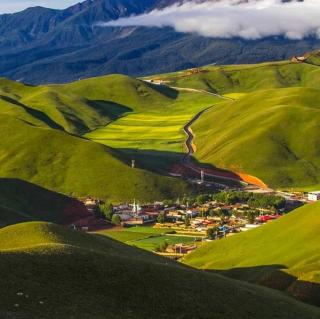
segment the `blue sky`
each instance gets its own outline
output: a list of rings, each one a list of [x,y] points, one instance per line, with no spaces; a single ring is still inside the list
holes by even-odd
[[[52,8],[65,8],[76,3],[81,2],[83,1],[81,0],[8,0],[10,1],[4,0],[0,0],[0,13],[8,13],[20,11],[26,8],[34,6],[42,6]]]

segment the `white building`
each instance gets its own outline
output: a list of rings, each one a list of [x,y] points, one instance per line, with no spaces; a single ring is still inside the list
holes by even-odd
[[[308,193],[308,200],[311,201],[316,201],[320,200],[320,191],[314,191],[316,192],[312,192]]]

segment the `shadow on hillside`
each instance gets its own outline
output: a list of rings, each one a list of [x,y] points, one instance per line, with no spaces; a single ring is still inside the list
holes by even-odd
[[[234,268],[226,270],[208,270],[208,271],[235,279],[241,280],[260,285],[270,288],[282,291],[301,301],[320,307],[320,284],[318,283],[300,280],[296,277],[284,271],[288,268],[286,266],[274,264],[276,265],[267,265],[252,267]]]
[[[57,192],[52,191],[40,186],[20,179],[8,178],[0,178],[0,207],[6,208],[7,212],[9,210],[16,215],[14,216],[5,216],[0,213],[0,224],[12,224],[28,220],[34,220],[52,222],[63,224],[68,224],[83,217],[88,216],[88,213],[83,204],[77,200]]]
[[[171,99],[177,99],[178,95],[179,95],[179,91],[176,90],[167,86],[163,85],[158,85],[148,82],[144,82],[145,85],[157,91],[163,95]]]
[[[117,119],[125,114],[133,111],[132,109],[124,105],[116,103],[111,101],[105,100],[87,100],[88,105],[96,110],[103,116],[109,117],[112,121],[116,120]]]
[[[131,159],[135,159],[136,163],[136,167],[167,175],[171,172],[174,173],[177,168],[182,175],[182,177],[186,177],[191,178],[200,179],[200,173],[191,170],[183,167],[181,163],[182,158],[186,155],[182,152],[174,152],[153,150],[131,149],[117,149],[121,152],[126,155],[127,159],[129,160],[129,164],[131,164]],[[231,172],[226,171],[218,168],[213,165],[207,164],[205,165],[194,158],[192,158],[192,163],[197,167],[202,167],[210,172],[212,171],[217,172],[221,172],[222,175],[225,175],[230,178],[238,179],[239,177]],[[234,181],[228,180],[223,178],[206,176],[205,179],[207,181],[219,183],[227,185],[231,187],[241,187],[240,182]]]
[[[54,129],[64,130],[65,129],[54,121],[47,115],[45,113],[35,109],[33,109],[11,98],[6,96],[0,95],[0,99],[12,105],[20,107],[24,109],[28,114],[44,123],[50,127]]]

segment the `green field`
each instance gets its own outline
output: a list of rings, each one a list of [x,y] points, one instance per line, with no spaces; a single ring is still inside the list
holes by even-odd
[[[177,153],[185,153],[184,142],[186,138],[182,127],[196,114],[202,110],[223,101],[223,100],[206,94],[186,92],[177,92],[177,96],[174,100],[168,101],[157,108],[148,108],[126,115],[106,126],[85,135],[88,138],[111,147],[125,149],[163,151]]]
[[[262,319],[277,318],[296,319],[300,318],[315,319],[319,317],[319,309],[298,302],[275,291],[185,267],[169,260],[120,243],[104,236],[90,235],[47,223],[24,223],[0,229],[0,272],[7,275],[0,277],[0,310],[2,317],[23,318],[99,319],[106,318],[130,318],[134,319],[155,318],[193,318],[237,319],[253,318]]]
[[[170,235],[173,231],[169,228],[156,228],[145,226],[139,226],[137,227],[133,227],[121,230],[108,230],[100,231],[97,233],[110,237],[126,244],[150,251],[156,251],[159,246],[165,242],[169,245],[172,245],[180,243],[189,244],[194,243],[198,236],[193,237],[180,235]]]
[[[184,263],[198,268],[214,270],[231,277],[265,285],[285,291],[305,301],[320,305],[320,252],[319,248],[320,236],[319,228],[320,224],[320,203],[307,205],[292,212],[276,221],[267,224],[256,229],[221,240],[209,243],[198,249],[193,253],[185,257]]]
[[[131,170],[131,156],[127,154],[83,138],[81,134],[95,129],[104,125],[133,110],[138,111],[148,106],[150,110],[161,111],[161,107],[165,108],[173,103],[177,97],[175,91],[151,86],[144,82],[120,75],[112,75],[96,79],[91,79],[65,85],[32,87],[2,79],[0,83],[1,96],[0,101],[0,127],[3,137],[0,141],[0,176],[8,178],[15,178],[31,182],[46,188],[74,196],[93,196],[117,202],[136,198],[142,201],[157,200],[176,196],[189,191],[187,185],[182,181],[175,180],[149,171],[154,165],[154,158],[159,156],[153,154],[149,161],[144,157],[140,164],[137,158],[137,169]]]

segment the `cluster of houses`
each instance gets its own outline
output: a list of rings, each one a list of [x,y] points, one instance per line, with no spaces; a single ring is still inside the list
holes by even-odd
[[[239,217],[251,208],[247,205],[238,203],[233,205],[227,205],[213,201],[200,205],[196,205],[190,209],[187,205],[175,204],[169,207],[165,206],[162,202],[157,202],[153,204],[144,205],[140,205],[135,202],[132,204],[122,204],[114,207],[114,214],[118,214],[124,227],[151,224],[157,223],[158,216],[162,212],[165,216],[165,222],[161,224],[157,224],[158,227],[169,227],[186,232],[196,232],[205,234],[208,229],[214,227],[220,227],[219,231],[223,234],[244,231],[253,228],[248,223],[245,217]],[[260,224],[277,218],[282,215],[276,214],[272,211],[267,209],[259,209],[260,215],[256,220],[256,227]],[[227,218],[219,215],[219,211],[226,211],[230,212]],[[185,221],[188,219],[189,221],[187,226]],[[210,209],[211,215],[207,213]]]
[[[268,209],[259,208],[254,210],[259,211],[260,215],[255,220],[254,225],[250,225],[244,216],[247,210],[251,210],[247,204],[239,203],[231,205],[211,201],[201,205],[195,205],[189,208],[188,205],[174,204],[169,207],[162,202],[156,202],[152,204],[140,205],[135,201],[131,204],[125,203],[113,207],[113,213],[118,215],[121,220],[121,225],[126,227],[153,224],[157,223],[159,214],[165,214],[165,223],[159,224],[158,227],[170,227],[189,232],[196,232],[205,234],[207,229],[223,225],[228,228],[220,230],[222,234],[248,230],[261,224],[280,217],[283,211],[274,212]],[[283,193],[283,197],[287,199],[287,205],[300,205],[304,202],[311,202],[320,200],[320,191],[315,192],[311,192],[306,195],[301,196]],[[92,198],[86,198],[83,202],[89,212],[93,215],[100,201]],[[226,219],[218,213],[222,211],[230,212]],[[80,226],[85,227],[87,221],[83,220]],[[189,222],[187,226],[185,222],[187,218]],[[211,214],[207,214],[210,209]]]

